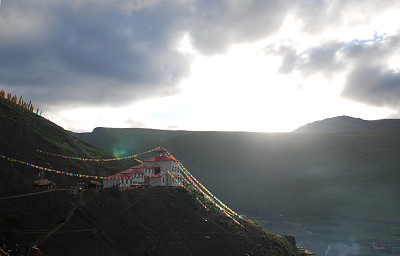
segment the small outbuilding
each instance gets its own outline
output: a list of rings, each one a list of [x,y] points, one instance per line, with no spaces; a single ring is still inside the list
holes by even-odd
[[[104,179],[103,182],[103,187],[106,188],[126,188],[143,183],[145,174],[137,169],[133,168],[129,168],[129,169],[119,172],[110,176],[107,177],[110,179]]]
[[[103,182],[103,187],[106,188],[112,188],[127,187],[127,183],[126,182],[129,178],[128,176],[124,174],[116,173],[116,174],[106,177],[110,179],[104,179]]]
[[[129,169],[119,172],[119,174],[123,174],[126,175],[131,178],[133,179],[130,179],[131,183],[132,184],[136,184],[143,183],[144,179],[144,174],[143,172],[138,170],[138,169],[129,168]]]

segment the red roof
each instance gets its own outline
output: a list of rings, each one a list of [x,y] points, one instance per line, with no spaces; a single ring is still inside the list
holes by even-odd
[[[164,161],[171,161],[173,160],[168,157],[164,156],[157,156],[155,157],[150,158],[142,161],[145,162],[149,162]]]
[[[128,178],[130,177],[124,174],[118,173],[117,173],[115,174],[114,174],[110,176],[107,177],[123,178]]]
[[[154,167],[151,167],[146,165],[140,164],[141,165],[137,165],[129,168],[130,169],[144,169],[142,168],[154,169]]]
[[[180,174],[163,173],[160,173],[158,174],[153,175],[150,177],[161,177],[165,175],[168,175],[172,177],[172,176],[176,178],[182,178],[184,177]]]
[[[178,178],[182,178],[184,177],[180,174],[172,174],[173,176]],[[170,173],[170,175],[171,175],[171,174]]]
[[[153,151],[156,152],[166,151],[166,149],[160,146],[159,148],[158,146],[158,148]]]
[[[133,173],[140,174],[144,174],[144,173],[138,170],[134,169],[129,169],[122,171],[117,174],[128,174]]]

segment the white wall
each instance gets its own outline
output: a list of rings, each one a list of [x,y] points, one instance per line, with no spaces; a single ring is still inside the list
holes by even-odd
[[[162,178],[165,176],[162,176],[158,177],[150,177],[150,185],[151,187],[164,186],[162,180]]]
[[[146,168],[140,168],[142,169],[137,169],[139,170],[143,172],[144,172],[144,176],[146,177],[150,177],[150,176],[154,175],[154,169]]]
[[[104,179],[103,182],[103,186],[104,188],[108,188],[119,187],[119,181],[117,178],[116,180],[112,179]]]
[[[180,173],[179,170],[179,168],[175,161],[169,160],[171,161],[163,161],[145,162],[144,164],[149,166],[152,167],[160,167],[160,172],[165,173],[168,171],[169,171],[173,173]]]
[[[106,188],[120,187],[123,188],[131,187],[131,185],[133,185],[144,182],[144,175],[142,174],[137,174],[133,173],[126,176],[132,177],[135,179],[104,179],[103,182],[103,187]]]
[[[129,185],[140,183],[143,183],[144,181],[144,174],[130,173],[126,174],[126,175],[133,178],[132,180],[129,180],[130,184]]]
[[[177,178],[173,178],[169,175],[166,174],[159,177],[151,177],[150,180],[150,186],[154,187],[157,186],[177,186],[181,185],[178,183],[181,182],[181,179]]]
[[[166,175],[167,179],[167,186],[180,186],[180,183],[182,179],[180,178],[174,177],[176,178],[171,177],[170,175]]]

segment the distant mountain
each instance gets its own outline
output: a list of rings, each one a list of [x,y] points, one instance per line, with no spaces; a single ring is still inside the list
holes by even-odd
[[[339,116],[307,124],[293,131],[295,133],[318,132],[339,132],[370,131],[380,129],[400,127],[400,120],[396,119],[388,119],[369,121],[358,118],[355,118],[347,116]]]
[[[396,211],[400,209],[400,204],[395,203],[395,198],[385,194],[385,190],[389,188],[400,193],[400,132],[400,128],[396,127],[397,120],[384,120],[381,126],[390,128],[357,131],[353,128],[347,128],[350,132],[308,133],[304,132],[288,133],[214,132],[176,131],[130,128],[95,128],[92,133],[75,134],[79,137],[110,152],[124,152],[128,155],[141,152],[162,145],[183,162],[186,167],[213,192],[224,197],[229,205],[252,216],[263,216],[285,212],[289,215],[302,216],[307,212],[308,217],[334,213],[350,217],[359,216],[368,219],[373,212],[376,219],[390,219],[400,221]],[[383,212],[369,205],[370,186],[376,186],[372,196],[385,198],[392,207]],[[346,127],[355,127],[355,123],[376,125],[371,121],[344,117],[337,120],[350,120],[354,124]],[[328,206],[326,198],[321,196],[325,194],[330,198]],[[351,191],[359,191],[356,196]],[[349,201],[343,205],[343,200]],[[309,212],[304,209],[314,209]]]
[[[122,192],[118,190],[79,190],[75,184],[88,180],[47,172],[0,158],[0,247],[5,250],[13,249],[18,243],[21,256],[30,242],[35,242],[45,255],[206,255],[248,255],[295,256],[294,244],[281,237],[265,231],[251,220],[241,220],[244,227],[240,227],[218,210],[200,195],[181,188],[144,188]],[[134,160],[106,162],[108,163],[84,162],[39,154],[36,149],[43,149],[54,153],[89,158],[108,158],[113,156],[77,138],[48,120],[4,99],[0,99],[0,154],[26,162],[63,171],[68,171],[93,175],[105,175],[122,170],[127,165],[137,165]],[[33,180],[45,178],[56,183],[56,188],[51,190],[46,187],[34,187]],[[207,212],[199,203],[196,196],[208,206]]]
[[[382,226],[376,223],[386,223],[390,226],[400,226],[400,136],[400,128],[396,126],[397,120],[384,120],[390,124],[387,128],[357,131],[353,128],[348,132],[304,132],[282,133],[215,132],[173,131],[143,129],[95,128],[92,133],[75,134],[79,137],[110,152],[123,152],[127,155],[141,152],[161,145],[166,148],[175,156],[211,191],[235,210],[257,220],[268,230],[282,234],[295,234],[300,241],[309,244],[314,240],[312,249],[319,247],[317,253],[325,256],[325,251],[332,240],[341,241],[360,239],[367,251],[369,242],[382,239],[379,232],[386,232],[386,240],[395,240],[396,235],[384,230],[379,231]],[[355,123],[366,124],[374,121],[346,118]],[[361,240],[367,237],[372,240]],[[355,223],[351,228],[349,223]]]

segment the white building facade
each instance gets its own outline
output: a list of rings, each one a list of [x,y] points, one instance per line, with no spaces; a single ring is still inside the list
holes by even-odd
[[[154,151],[155,155],[154,157],[144,160],[143,161],[145,165],[154,168],[154,175],[156,175],[160,173],[165,173],[169,172],[173,174],[180,174],[180,171],[178,166],[176,162],[169,157],[168,157],[165,149],[161,147],[159,149]]]
[[[154,151],[154,156],[148,159],[144,160],[142,164],[131,167],[128,169],[110,176],[108,176],[115,179],[103,179],[103,188],[126,188],[144,183],[153,186],[179,186],[183,183],[183,178],[180,173],[177,163],[168,156],[167,151],[161,147]]]
[[[106,188],[128,188],[136,185],[143,184],[144,180],[144,173],[138,170],[134,169],[128,169],[107,177],[111,178],[113,179],[104,179],[103,182],[103,187]]]
[[[103,182],[103,188],[118,188],[125,185],[125,179],[129,178],[128,177],[127,175],[121,174],[116,173],[116,174],[107,177],[112,179],[104,179]]]
[[[181,175],[177,174],[178,175],[173,175],[169,173],[160,173],[160,174],[153,176],[150,179],[150,185],[151,187],[166,186],[174,187],[177,186],[181,186],[183,181],[183,179]]]
[[[123,174],[128,176],[128,177],[132,178],[125,181],[126,184],[130,187],[130,186],[140,184],[144,182],[144,174],[143,172],[136,169],[132,169],[130,168],[124,171],[118,173],[120,174]]]
[[[141,164],[136,166],[130,167],[130,169],[134,169],[139,171],[143,173],[144,175],[144,177],[152,177],[150,176],[155,175],[155,171],[154,167],[152,167],[145,165]]]

